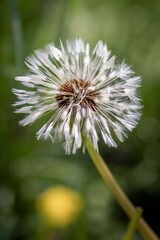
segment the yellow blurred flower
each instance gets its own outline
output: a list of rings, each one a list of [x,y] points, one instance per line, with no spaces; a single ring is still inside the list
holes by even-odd
[[[52,187],[46,190],[45,192],[41,193],[37,200],[36,204],[39,212],[43,215],[42,216],[46,218],[49,223],[49,224],[53,225],[57,227],[63,227],[69,224],[75,220],[78,214],[81,210],[83,205],[83,202],[81,196],[76,192],[66,187],[60,186],[56,186],[58,187]]]

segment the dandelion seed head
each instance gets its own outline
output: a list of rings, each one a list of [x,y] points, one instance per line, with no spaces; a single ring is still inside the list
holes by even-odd
[[[19,113],[23,113],[27,116],[19,123],[25,126],[34,122],[39,118],[48,113],[53,113],[46,124],[37,132],[37,138],[50,139],[54,142],[58,138],[64,140],[64,148],[67,154],[76,153],[77,149],[81,148],[84,144],[85,138],[89,138],[98,152],[98,147],[99,135],[101,135],[105,143],[110,147],[118,147],[114,139],[116,137],[122,142],[127,136],[127,131],[132,131],[136,126],[141,115],[141,102],[137,94],[137,91],[141,84],[141,78],[133,75],[134,73],[128,65],[123,61],[120,65],[115,63],[116,56],[111,56],[111,53],[103,42],[99,41],[91,54],[89,44],[85,44],[82,39],[76,39],[71,41],[66,41],[66,48],[60,40],[60,49],[56,48],[54,44],[50,44],[43,50],[36,50],[34,54],[27,58],[25,62],[29,70],[27,76],[19,76],[14,78],[27,88],[27,90],[12,89],[19,100],[13,105],[18,108],[15,112]]]

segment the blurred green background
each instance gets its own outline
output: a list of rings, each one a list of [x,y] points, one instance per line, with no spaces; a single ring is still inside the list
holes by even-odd
[[[58,46],[60,38],[64,40],[82,36],[84,40],[89,42],[93,48],[99,39],[107,43],[113,54],[118,56],[119,61],[125,60],[133,68],[137,75],[141,75],[143,79],[141,92],[144,106],[143,115],[137,129],[130,133],[128,139],[116,149],[110,149],[100,141],[100,151],[122,187],[136,206],[142,206],[144,210],[144,216],[153,229],[160,235],[160,0],[154,0],[98,0],[43,0],[34,0],[30,1],[24,0],[0,0],[0,77],[1,81],[0,96],[0,214],[0,240],[25,240],[44,239],[63,240],[76,239],[80,240],[97,239],[104,240],[108,239],[117,240],[121,239],[126,229],[128,220],[99,176],[87,154],[83,155],[80,150],[78,154],[71,156],[65,156],[61,146],[49,142],[37,141],[35,137],[36,132],[44,121],[40,120],[28,127],[19,127],[18,122],[23,116],[14,114],[13,104],[16,99],[11,92],[11,88],[21,87],[13,80],[16,75],[25,74],[24,58],[32,53],[36,49],[42,47],[46,44],[54,41]],[[63,227],[49,224],[36,206],[37,199],[42,192],[58,185],[63,186],[78,193],[84,203],[81,211],[74,221]],[[134,239],[141,240],[141,236],[137,233]]]

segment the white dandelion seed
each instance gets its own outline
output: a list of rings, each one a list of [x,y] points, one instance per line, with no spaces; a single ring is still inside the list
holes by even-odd
[[[126,130],[132,131],[135,128],[140,117],[141,101],[137,95],[137,91],[141,83],[141,78],[136,76],[129,66],[124,61],[120,64],[115,64],[115,56],[112,56],[106,45],[99,41],[91,54],[90,53],[89,43],[85,44],[82,39],[74,39],[76,40],[66,42],[66,49],[60,41],[60,49],[56,48],[54,44],[50,44],[43,50],[37,50],[33,56],[27,58],[25,63],[29,69],[27,76],[21,76],[14,78],[25,86],[30,90],[25,90],[13,89],[14,94],[17,95],[19,101],[14,104],[18,108],[15,112],[26,114],[26,117],[19,124],[24,125],[32,124],[36,120],[45,114],[52,113],[51,117],[37,133],[37,138],[51,138],[53,142],[58,137],[63,137],[64,141],[65,150],[67,154],[74,153],[82,146],[86,137],[91,140],[96,150],[98,150],[98,130],[100,133],[105,143],[110,147],[116,147],[117,145],[114,139],[115,135],[121,142],[127,137]]]

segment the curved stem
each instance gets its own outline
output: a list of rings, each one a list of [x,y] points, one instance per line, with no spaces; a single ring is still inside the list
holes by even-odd
[[[88,138],[86,141],[86,147],[90,156],[94,163],[97,169],[104,180],[105,182],[108,186],[118,202],[121,207],[128,216],[131,219],[136,209],[132,203],[120,187],[116,181],[108,167],[105,163],[101,156],[99,154],[94,148],[91,142],[90,142]],[[140,232],[146,240],[159,240],[159,238],[150,227],[145,220],[141,217],[138,222],[138,224],[137,228],[138,228]]]

